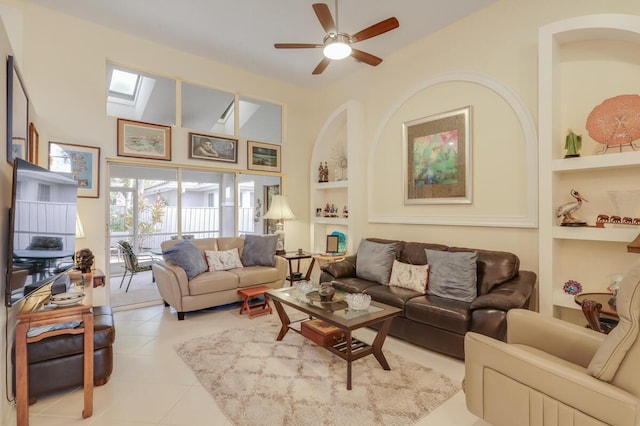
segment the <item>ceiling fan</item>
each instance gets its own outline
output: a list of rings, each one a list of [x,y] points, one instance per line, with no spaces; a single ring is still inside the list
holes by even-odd
[[[326,68],[331,60],[336,60],[343,59],[350,56],[358,61],[363,62],[372,66],[378,66],[382,61],[382,59],[366,52],[353,48],[352,44],[374,37],[399,27],[399,21],[394,17],[386,19],[368,27],[352,35],[340,31],[337,24],[338,20],[338,1],[335,0],[336,20],[334,20],[327,4],[323,3],[314,3],[312,6],[317,17],[323,28],[327,33],[324,37],[322,44],[293,43],[278,43],[274,44],[274,48],[283,49],[314,48],[323,48],[324,57],[312,72],[315,75],[321,74]]]

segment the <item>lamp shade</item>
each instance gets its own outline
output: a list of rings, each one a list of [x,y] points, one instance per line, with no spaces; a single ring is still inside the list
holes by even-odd
[[[263,217],[264,219],[287,220],[291,220],[295,219],[295,216],[291,210],[288,204],[287,197],[283,195],[274,195],[271,202],[271,205],[268,211]]]

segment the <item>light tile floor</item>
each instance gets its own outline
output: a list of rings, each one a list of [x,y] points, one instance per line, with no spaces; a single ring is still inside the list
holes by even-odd
[[[35,426],[80,425],[121,426],[135,425],[184,426],[211,425],[232,425],[219,409],[210,395],[203,389],[190,369],[175,352],[174,345],[194,337],[205,335],[229,328],[249,327],[273,318],[269,315],[254,317],[251,321],[246,315],[238,316],[239,307],[210,310],[187,314],[185,321],[178,321],[174,310],[158,305],[145,308],[115,312],[116,340],[114,347],[114,371],[108,384],[94,389],[94,415],[86,420],[81,418],[83,392],[81,388],[41,398],[38,402],[30,407],[30,424]],[[385,350],[398,353],[409,359],[435,369],[456,380],[462,380],[464,373],[464,365],[462,361],[430,352],[389,336],[385,344]],[[482,426],[487,424],[470,413],[465,408],[464,395],[461,391],[417,423],[423,426],[429,425]],[[358,332],[360,337],[368,338],[373,336],[373,331],[365,329]]]

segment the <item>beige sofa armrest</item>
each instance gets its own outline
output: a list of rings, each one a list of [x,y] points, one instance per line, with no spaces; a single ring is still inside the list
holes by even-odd
[[[465,335],[465,391],[467,406],[472,413],[484,418],[484,410],[496,409],[487,401],[483,401],[484,395],[491,395],[490,385],[484,382],[486,375],[492,370],[505,377],[505,380],[513,385],[513,394],[524,387],[529,388],[608,424],[636,424],[640,411],[640,402],[635,396],[612,385],[594,378],[587,373],[585,369],[540,353],[518,345],[509,344],[477,333],[470,332]],[[504,401],[500,401],[501,409],[505,409]],[[523,398],[532,398],[526,391]]]
[[[512,344],[519,344],[529,346],[586,368],[597,350],[605,339],[606,335],[556,318],[545,316],[532,311],[521,309],[513,309],[507,313],[507,343]]]
[[[280,256],[275,256],[275,267],[278,271],[278,279],[283,281],[282,282],[283,286],[284,285],[284,281],[286,278],[288,270],[288,261],[284,258]]]
[[[182,311],[182,297],[189,294],[188,279],[185,271],[180,267],[170,262],[162,261],[153,263],[152,268],[158,289],[163,299],[177,310]]]

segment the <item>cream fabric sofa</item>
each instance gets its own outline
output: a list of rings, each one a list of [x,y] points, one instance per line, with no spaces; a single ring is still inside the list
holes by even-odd
[[[287,271],[287,262],[283,257],[275,256],[275,267],[263,266],[252,266],[224,271],[204,272],[188,280],[185,270],[171,262],[160,261],[153,264],[153,271],[160,294],[167,305],[172,306],[177,312],[179,320],[183,320],[186,312],[232,303],[241,300],[237,293],[238,289],[263,285],[273,288],[279,288],[283,286]],[[204,250],[220,251],[238,248],[241,258],[244,247],[244,237],[224,237],[220,238],[198,239],[191,240],[195,246],[201,250],[204,257]],[[180,241],[164,241],[161,245],[163,252]]]
[[[534,312],[516,309],[507,313],[507,343],[477,333],[469,332],[465,339],[465,391],[467,406],[472,413],[495,425],[555,425],[559,426],[640,425],[640,343],[638,339],[640,328],[640,262],[637,262],[625,276],[617,297],[617,309],[620,319],[618,326],[607,335]]]

